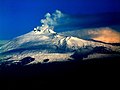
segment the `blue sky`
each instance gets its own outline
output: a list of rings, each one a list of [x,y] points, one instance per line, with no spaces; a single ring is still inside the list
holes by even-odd
[[[0,39],[12,39],[12,38],[22,34],[26,33],[30,31],[35,27],[39,25],[40,25],[40,19],[43,18],[45,13],[49,12],[53,12],[57,9],[62,11],[63,12],[67,14],[74,15],[88,14],[92,14],[108,12],[120,12],[120,0],[0,0]]]

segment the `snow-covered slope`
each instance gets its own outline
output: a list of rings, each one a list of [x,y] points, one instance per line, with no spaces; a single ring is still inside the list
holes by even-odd
[[[0,48],[4,51],[3,52],[11,51],[17,49],[27,49],[32,50],[32,48],[38,50],[39,50],[39,52],[45,51],[45,50],[49,52],[56,52],[54,51],[58,52],[59,51],[61,50],[61,53],[63,50],[63,52],[67,51],[68,52],[79,49],[80,48],[88,46],[96,47],[97,46],[109,47],[111,49],[116,51],[117,50],[118,52],[119,48],[119,47],[106,44],[98,42],[84,40],[76,37],[70,36],[64,36],[60,35],[55,32],[50,28],[47,28],[43,29],[39,31],[32,31],[24,35],[20,36],[16,38],[15,38]],[[56,50],[57,50],[59,50],[57,51]]]

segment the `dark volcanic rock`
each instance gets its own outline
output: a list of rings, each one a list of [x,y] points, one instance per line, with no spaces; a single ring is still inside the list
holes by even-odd
[[[26,57],[22,59],[20,63],[22,64],[20,65],[25,65],[35,60],[35,58],[30,57]]]

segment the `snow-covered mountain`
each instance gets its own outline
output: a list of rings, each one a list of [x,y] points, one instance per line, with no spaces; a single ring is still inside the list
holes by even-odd
[[[0,56],[1,61],[0,62],[7,62],[18,63],[25,58],[28,57],[34,58],[34,60],[26,64],[38,63],[42,63],[58,61],[67,61],[77,59],[84,59],[84,55],[87,58],[90,54],[99,53],[111,53],[109,54],[115,53],[120,54],[120,46],[114,46],[109,44],[101,43],[103,42],[98,42],[87,40],[82,39],[77,37],[64,35],[59,34],[54,31],[54,27],[43,21],[49,20],[47,17],[46,19],[41,21],[43,22],[42,26],[39,26],[32,31],[28,33],[17,37],[10,41],[6,44],[0,47],[1,51]],[[61,12],[57,11],[58,14],[61,14],[59,13]],[[51,16],[47,14],[47,16],[48,16],[50,17]]]
[[[46,59],[50,59],[50,62],[57,61],[62,61],[67,60],[71,58],[70,56],[74,54],[76,52],[80,51],[80,53],[84,53],[86,50],[90,52],[91,51],[95,48],[98,47],[104,47],[109,50],[115,51],[116,52],[120,52],[120,47],[118,46],[113,46],[111,45],[98,42],[84,40],[76,37],[70,36],[59,35],[58,33],[54,32],[52,28],[48,26],[44,26],[43,24],[43,26],[35,28],[34,30],[26,34],[15,38],[6,44],[1,47],[2,51],[1,55],[3,55],[7,58],[10,57],[9,60],[20,60],[26,57],[30,56],[35,58],[37,62],[43,62],[45,58]],[[88,48],[89,47],[91,48]]]

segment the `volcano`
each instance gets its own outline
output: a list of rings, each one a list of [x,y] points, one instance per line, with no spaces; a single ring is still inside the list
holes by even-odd
[[[24,66],[25,65],[41,63],[60,62],[78,60],[88,60],[94,58],[104,58],[109,57],[120,56],[120,46],[118,45],[112,45],[107,43],[99,42],[92,40],[81,39],[80,37],[75,37],[74,34],[72,35],[63,34],[63,35],[54,31],[54,25],[57,25],[56,20],[63,16],[63,14],[59,11],[57,10],[55,14],[53,14],[53,20],[48,12],[46,15],[46,19],[42,19],[41,21],[42,25],[35,28],[30,32],[26,34],[19,36],[13,39],[4,45],[0,47],[0,63],[12,64],[17,64],[22,63]],[[22,60],[25,63],[23,64]]]

